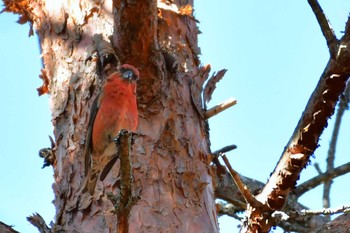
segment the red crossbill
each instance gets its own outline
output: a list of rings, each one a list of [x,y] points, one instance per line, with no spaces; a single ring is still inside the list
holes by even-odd
[[[121,65],[118,71],[113,73],[108,76],[100,94],[95,100],[91,109],[89,125],[85,148],[85,179],[83,182],[83,191],[89,191],[90,194],[93,195],[98,177],[110,161],[117,156],[117,148],[113,140],[122,129],[133,132],[135,132],[138,124],[138,114],[136,98],[136,81],[139,76],[138,70],[134,67],[128,64]]]

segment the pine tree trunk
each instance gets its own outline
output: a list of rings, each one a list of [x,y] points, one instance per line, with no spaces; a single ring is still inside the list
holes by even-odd
[[[175,1],[168,5],[162,2],[137,0],[121,1],[66,1],[48,0],[46,1],[24,1],[9,10],[22,15],[22,22],[30,21],[39,37],[44,65],[43,78],[47,78],[55,140],[54,154],[57,159],[53,165],[55,182],[53,186],[55,197],[56,216],[54,230],[68,232],[219,232],[214,199],[213,182],[209,166],[211,160],[208,128],[203,116],[201,93],[203,84],[208,75],[209,67],[199,67],[196,20],[192,17],[191,6],[193,1]],[[84,176],[84,149],[91,104],[99,92],[106,75],[101,67],[101,56],[108,48],[107,44],[112,45],[120,62],[131,64],[141,71],[137,91],[139,125],[132,149],[132,199],[130,213],[119,217],[107,193],[113,193],[118,197],[120,190],[120,161],[116,163],[111,172],[104,181],[97,183],[97,194],[93,197],[78,191]],[[14,5],[13,1],[4,1],[6,6]]]

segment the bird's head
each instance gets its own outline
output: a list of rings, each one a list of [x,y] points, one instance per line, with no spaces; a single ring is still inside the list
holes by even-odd
[[[124,64],[122,65],[121,65],[119,70],[122,78],[128,80],[129,82],[136,81],[139,79],[139,71],[133,66],[128,64]]]

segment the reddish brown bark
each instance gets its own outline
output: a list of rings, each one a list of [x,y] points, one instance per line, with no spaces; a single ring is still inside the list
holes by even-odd
[[[58,1],[54,0],[46,1],[8,1],[4,0],[6,10],[20,14],[22,18],[21,22],[29,22],[39,37],[43,56],[45,80],[50,82],[42,90],[48,87],[56,145],[53,149],[56,159],[53,165],[55,182],[53,186],[55,197],[54,204],[57,211],[53,230],[61,230],[69,232],[117,232],[117,222],[129,223],[129,232],[218,232],[218,227],[214,202],[213,184],[209,166],[211,160],[207,127],[203,114],[201,95],[202,86],[207,76],[206,68],[199,68],[197,40],[197,25],[191,14],[191,6],[193,2],[174,1],[171,7],[179,7],[179,11],[157,8],[157,1]],[[109,48],[105,44],[112,44],[121,63],[130,63],[139,69],[141,78],[137,89],[139,116],[139,125],[136,138],[132,150],[133,183],[132,194],[137,200],[132,207],[128,219],[119,219],[110,200],[106,194],[111,192],[118,196],[119,161],[114,167],[103,183],[97,182],[96,196],[82,195],[78,190],[84,174],[84,165],[83,150],[91,103],[99,91],[106,74],[100,69],[104,54]],[[159,6],[166,9],[164,2],[158,2]]]
[[[17,231],[12,228],[14,226],[10,226],[0,221],[0,232],[5,233],[18,233],[18,231]]]
[[[286,146],[278,163],[273,173],[257,198],[264,205],[264,209],[256,206],[249,206],[247,213],[247,221],[245,222],[243,232],[269,232],[271,227],[276,224],[274,220],[271,216],[275,210],[281,210],[285,204],[289,194],[295,187],[300,174],[302,170],[308,162],[311,156],[317,148],[319,139],[323,131],[327,126],[329,118],[333,115],[337,102],[344,91],[350,75],[350,50],[348,49],[350,45],[350,18],[348,18],[345,29],[345,35],[338,41],[335,37],[333,40],[326,38],[327,42],[334,41],[337,43],[335,47],[329,45],[330,59],[314,91],[311,96],[294,132]],[[324,21],[320,22],[322,30],[330,30],[327,25],[323,25]]]

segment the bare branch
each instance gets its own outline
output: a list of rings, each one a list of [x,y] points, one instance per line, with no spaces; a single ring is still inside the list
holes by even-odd
[[[226,201],[236,206],[236,208],[240,210],[238,211],[243,211],[246,209],[247,205],[242,195],[235,184],[230,174],[228,173],[227,173],[223,176],[217,176],[216,179],[216,183],[217,185],[215,191],[215,197]],[[262,188],[264,184],[262,182],[240,175],[240,177],[243,183],[247,185],[252,192],[255,193]]]
[[[338,41],[330,23],[317,0],[308,0],[308,2],[312,9],[317,19],[320,26],[322,32],[327,42],[327,43],[331,57],[335,57],[337,49],[338,43]]]
[[[120,133],[119,140],[120,143],[118,144],[120,156],[120,169],[121,181],[120,190],[121,188],[120,195],[120,204],[124,207],[126,207],[130,202],[131,197],[132,195],[132,191],[131,193],[133,179],[132,172],[132,164],[130,154],[131,143],[132,137],[132,133],[130,133],[126,131]]]
[[[46,225],[45,221],[40,214],[36,213],[31,216],[27,217],[27,220],[33,225],[37,228],[40,233],[50,233],[52,232],[50,228]]]
[[[132,140],[133,133],[125,130],[121,130],[118,135],[118,137],[114,139],[115,143],[118,148],[118,156],[111,160],[112,165],[118,157],[120,160],[120,193],[116,195],[112,193],[107,193],[107,196],[113,204],[118,215],[118,233],[124,233],[128,232],[128,226],[129,228],[128,219],[132,207],[135,203],[136,199],[132,195],[133,177],[131,156],[130,155],[131,150]]]
[[[20,233],[12,228],[14,226],[10,226],[0,221],[0,232],[3,233]]]
[[[225,153],[226,153],[237,148],[237,146],[233,144],[231,145],[229,145],[224,147],[220,149],[215,151],[214,153],[213,151],[213,156],[214,154],[217,158],[220,154]]]
[[[216,115],[225,110],[237,104],[237,100],[233,98],[231,98],[227,100],[207,110],[204,115],[204,118],[207,119],[211,118],[211,117]]]
[[[274,210],[280,210],[285,204],[289,194],[295,187],[297,181],[302,170],[308,164],[310,157],[314,152],[318,146],[320,136],[327,125],[328,120],[334,113],[335,108],[340,96],[344,91],[348,80],[350,76],[350,47],[349,37],[350,24],[347,23],[345,34],[337,45],[336,56],[332,55],[314,91],[311,96],[301,117],[290,139],[285,147],[281,157],[272,174],[269,180],[261,192],[256,197],[260,202],[267,205],[272,210],[262,211],[257,208],[250,208],[248,205],[247,214],[247,219],[242,228],[242,232],[252,232],[257,231],[268,232],[275,222],[267,220]]]
[[[203,98],[204,104],[208,103],[211,100],[212,96],[213,93],[216,87],[216,85],[224,76],[227,71],[227,69],[225,69],[218,71],[219,72],[213,74],[209,79],[204,88],[203,93]]]
[[[226,167],[222,165],[221,164],[218,158],[219,155],[220,157],[220,154],[228,152],[237,148],[237,146],[233,144],[228,146],[227,146],[220,149],[212,153],[214,156],[212,160],[212,162],[216,165],[217,171],[218,174],[222,175],[226,174]]]
[[[315,163],[314,166],[319,175],[323,173],[318,163]]]
[[[229,216],[235,217],[234,215],[247,209],[247,205],[242,195],[238,189],[228,172],[225,176],[221,177],[216,177],[216,181],[217,185],[215,192],[216,197],[230,203],[231,204],[221,204],[224,206],[217,206],[220,213],[225,214]],[[307,209],[307,207],[297,202],[297,197],[294,195],[289,195],[289,198],[286,204],[282,210],[289,215],[289,219],[285,221],[278,221],[278,219],[275,220],[276,224],[288,232],[294,231],[297,232],[309,232],[309,228],[308,224],[312,221],[312,227],[317,227],[323,225],[327,220],[322,216],[302,216],[298,214],[295,210],[299,210]],[[240,177],[243,183],[248,186],[250,190],[254,193],[256,193],[263,188],[264,184],[262,182],[240,175]],[[227,207],[227,210],[222,211],[219,209]]]
[[[330,143],[327,158],[327,172],[331,172],[334,168],[334,162],[336,150],[337,141],[340,129],[342,118],[346,109],[347,109],[348,105],[348,98],[350,90],[350,86],[349,83],[348,83],[344,92],[343,98],[340,99],[340,101],[338,105],[338,109],[335,120],[334,127]],[[323,198],[323,207],[325,208],[329,208],[330,206],[330,193],[332,182],[332,180],[328,179],[324,181]],[[328,217],[329,222],[330,221],[330,217]]]
[[[335,208],[325,208],[321,210],[303,210],[299,212],[299,214],[304,215],[329,215],[343,213],[349,213],[350,211],[350,205],[346,205]]]
[[[242,220],[243,219],[236,214],[238,212],[242,212],[234,205],[229,203],[219,202],[215,204],[218,210],[218,215],[220,216],[227,215],[234,218],[238,220]]]
[[[333,169],[332,171],[323,173],[322,174],[311,179],[297,186],[297,188],[292,192],[298,197],[299,197],[308,191],[323,183],[325,179],[332,179],[350,172],[350,162],[345,164],[344,164]]]
[[[203,103],[202,96],[203,85],[208,78],[211,70],[211,68],[210,64],[206,64],[208,65],[202,66],[200,67],[198,72],[193,78],[190,85],[191,101],[201,118],[205,118],[204,115]]]
[[[229,171],[231,176],[242,195],[247,203],[254,207],[262,207],[262,204],[256,200],[247,186],[243,184],[243,183],[239,175],[231,166],[225,154],[222,154],[222,158],[227,167]]]

